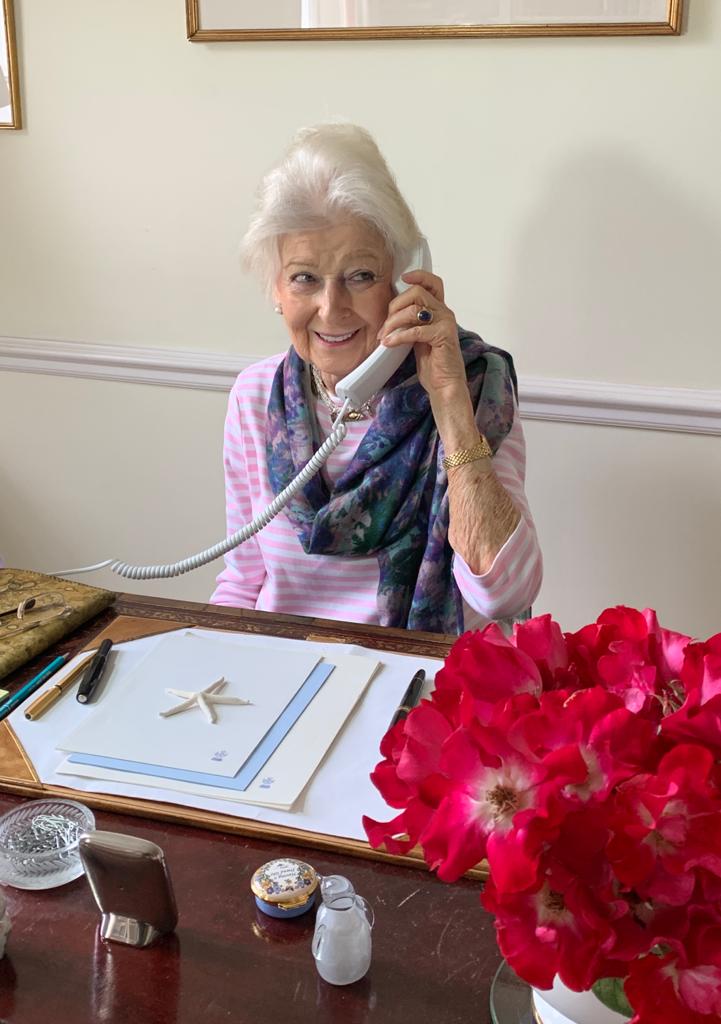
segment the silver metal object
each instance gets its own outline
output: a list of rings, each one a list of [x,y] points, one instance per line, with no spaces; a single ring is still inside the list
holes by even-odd
[[[121,942],[138,947],[148,946],[162,935],[174,930],[177,923],[177,910],[172,887],[162,849],[154,843],[133,836],[96,830],[82,835],[79,840],[79,852],[91,889],[102,915],[100,932],[103,939]]]

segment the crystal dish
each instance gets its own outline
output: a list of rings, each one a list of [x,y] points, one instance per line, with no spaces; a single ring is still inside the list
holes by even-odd
[[[22,889],[38,890],[51,888],[70,882],[84,873],[78,850],[79,835],[95,829],[94,815],[87,807],[70,799],[43,799],[26,803],[0,817],[0,883]]]

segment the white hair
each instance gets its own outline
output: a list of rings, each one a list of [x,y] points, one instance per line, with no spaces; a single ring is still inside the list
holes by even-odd
[[[327,228],[350,216],[362,218],[373,226],[384,240],[393,259],[394,277],[407,265],[408,258],[421,236],[415,217],[398,189],[395,179],[370,133],[359,126],[347,123],[326,123],[302,129],[297,133],[283,159],[263,177],[259,191],[257,207],[242,242],[241,251],[245,267],[259,277],[267,293],[271,295],[280,267],[279,242],[283,235]]]

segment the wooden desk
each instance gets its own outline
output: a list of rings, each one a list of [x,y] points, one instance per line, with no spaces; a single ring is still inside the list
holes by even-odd
[[[134,834],[154,841],[164,849],[174,883],[180,916],[177,932],[154,947],[138,950],[97,939],[98,912],[84,878],[43,893],[4,888],[13,922],[5,958],[0,961],[0,1024],[45,1024],[50,1019],[69,1024],[307,1024],[405,1024],[413,1020],[439,1024],[489,1024],[489,986],[499,962],[492,921],[479,905],[480,882],[469,880],[446,886],[421,868],[373,861],[271,841],[102,811],[96,814],[98,828]],[[342,989],[328,985],[317,975],[311,953],[312,915],[289,921],[276,921],[257,911],[249,890],[250,876],[261,863],[277,856],[302,856],[321,872],[346,874],[376,913],[372,968],[364,980]],[[444,656],[451,639],[404,632],[129,596],[123,596],[114,607],[57,648],[73,654],[117,615],[132,615],[287,636],[336,637],[389,650]],[[21,798],[0,793],[0,813],[20,804]],[[8,681],[8,689],[20,684],[39,666],[34,664]]]

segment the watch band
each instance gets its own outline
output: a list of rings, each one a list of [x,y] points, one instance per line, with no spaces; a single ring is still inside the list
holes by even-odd
[[[442,458],[442,465],[446,470],[460,466],[464,464],[493,456],[493,452],[486,438],[481,435],[477,444],[470,448],[458,450]]]

